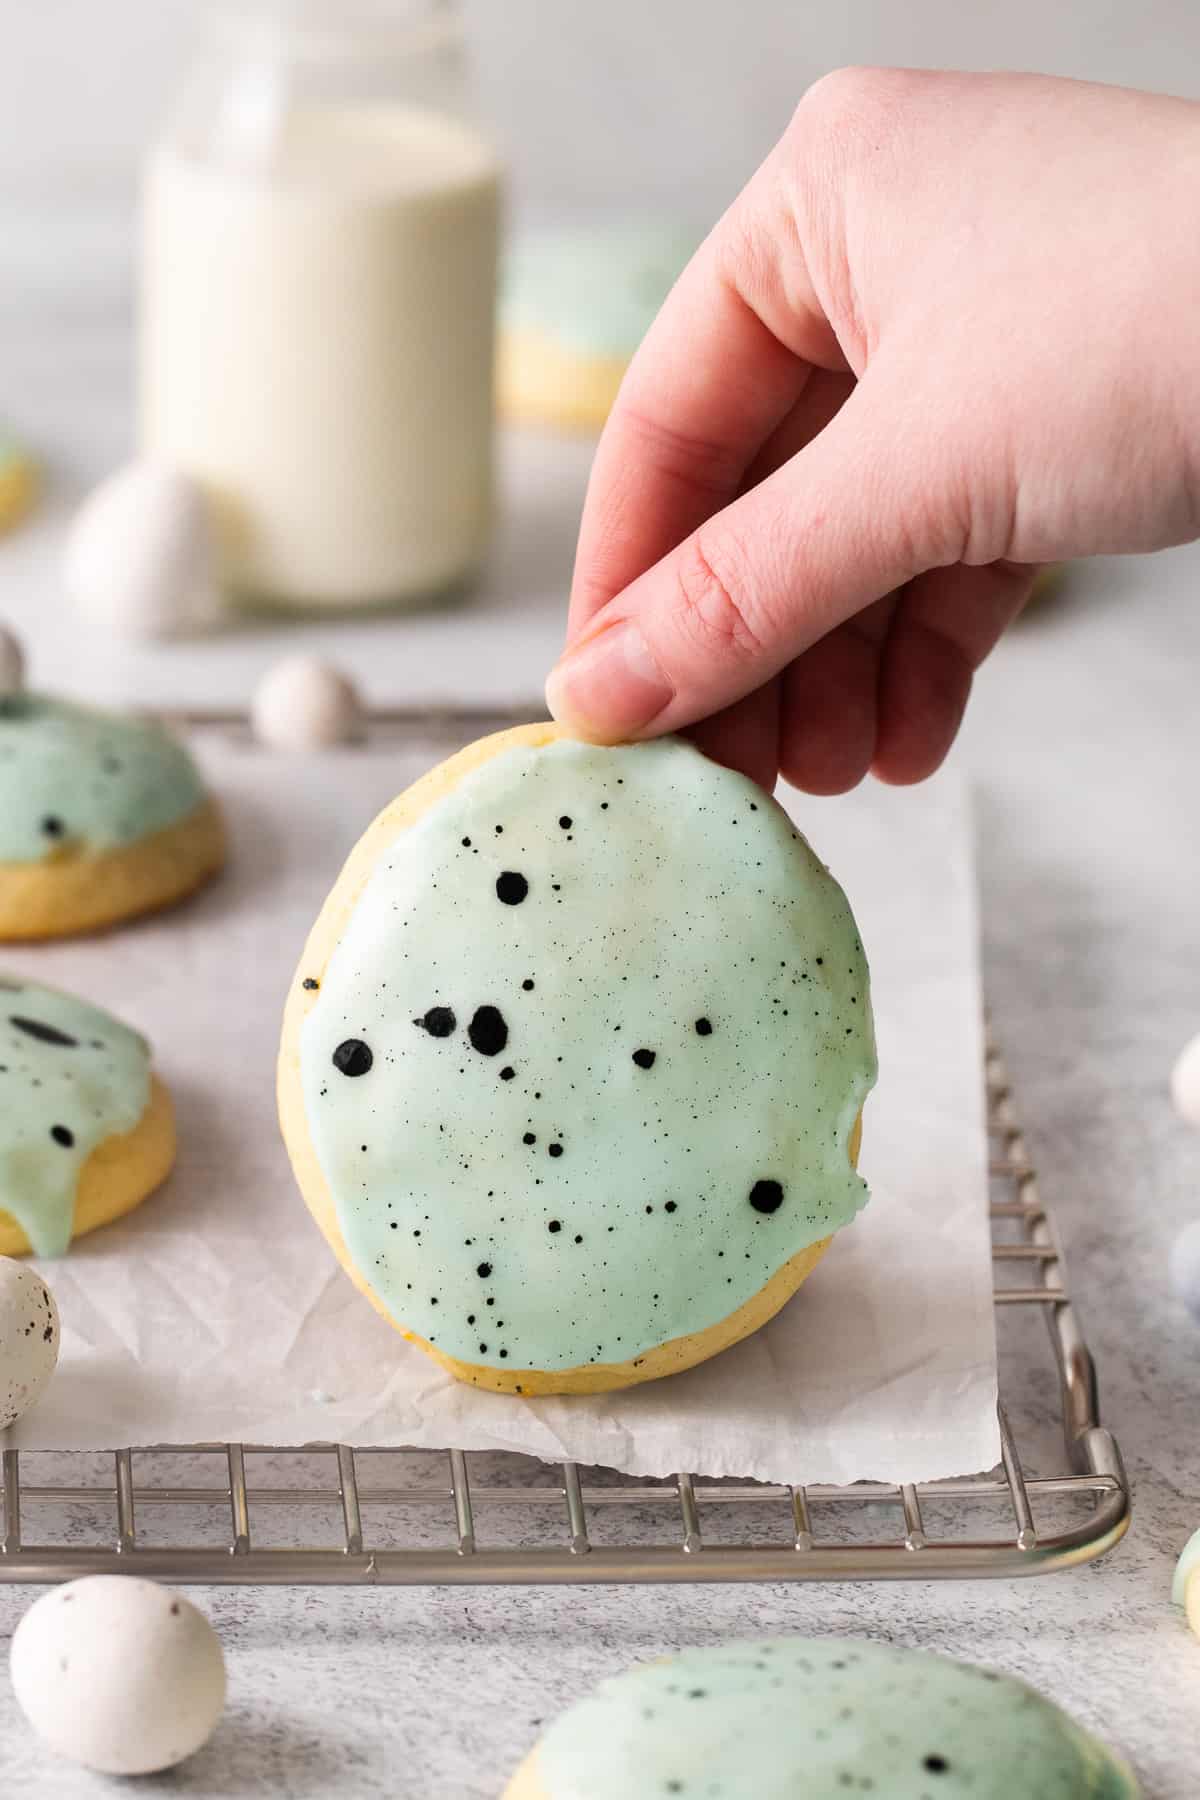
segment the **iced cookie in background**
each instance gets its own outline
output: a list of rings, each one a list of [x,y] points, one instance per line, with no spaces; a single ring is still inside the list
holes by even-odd
[[[279,1066],[280,1119],[302,1194],[343,1266],[385,1316],[463,1382],[516,1394],[602,1391],[680,1372],[742,1339],[778,1312],[868,1196],[855,1168],[862,1106],[876,1074],[867,964],[847,899],[781,808],[756,786],[677,739],[613,749],[578,743],[549,724],[524,726],[475,743],[429,773],[379,815],[353,852],[313,930],[289,992]]]
[[[60,1345],[59,1313],[51,1291],[35,1269],[0,1254],[0,1432],[20,1419],[34,1406],[48,1384],[57,1363]]]
[[[174,1117],[168,1090],[152,1070],[150,1046],[142,1036],[105,1011],[61,991],[9,976],[0,978],[0,1256],[62,1256],[73,1239],[131,1211],[167,1177],[175,1157]]]
[[[845,1800],[845,1795],[869,1793],[890,1800],[1137,1800],[1139,1786],[1126,1766],[1052,1703],[1017,1679],[927,1654],[857,1641],[790,1638],[687,1651],[668,1660],[641,1665],[605,1682],[552,1723],[504,1791],[503,1800],[793,1800]]]
[[[535,232],[515,244],[502,271],[498,339],[498,399],[501,413],[511,420],[596,431],[604,423],[629,362],[698,242],[697,235],[663,223],[631,222]]]
[[[94,930],[171,904],[192,892],[221,867],[226,852],[222,818],[186,748],[154,721],[19,689],[19,649],[6,632],[0,643],[0,675],[14,658],[15,678],[0,696],[0,941],[36,940]]]
[[[40,468],[32,454],[7,433],[0,423],[0,535],[15,525],[34,507],[40,488]]]
[[[142,1775],[172,1767],[197,1751],[212,1736],[226,1700],[222,1647],[205,1615],[179,1593],[132,1575],[85,1577],[50,1590],[28,1609],[13,1634],[10,1663],[16,1701],[34,1731],[53,1751],[94,1771],[111,1775]]]

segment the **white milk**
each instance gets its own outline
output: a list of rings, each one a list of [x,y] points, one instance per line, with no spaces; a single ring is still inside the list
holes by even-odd
[[[142,335],[142,431],[145,448],[203,480],[219,503],[230,583],[248,595],[314,607],[383,604],[448,588],[474,570],[484,550],[491,504],[492,368],[499,173],[492,149],[469,129],[442,116],[398,107],[297,107],[272,135],[270,164],[256,172],[166,146],[151,157],[146,181]]]

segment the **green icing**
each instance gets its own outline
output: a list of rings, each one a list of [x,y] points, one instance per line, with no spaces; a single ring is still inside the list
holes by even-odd
[[[636,349],[696,246],[696,237],[672,227],[629,224],[619,227],[541,232],[518,244],[502,273],[500,322],[509,328],[544,332],[566,347],[595,356],[628,357]]]
[[[536,1762],[539,1785],[551,1800],[826,1800],[867,1793],[887,1800],[1137,1800],[1138,1787],[1130,1771],[1044,1697],[1017,1680],[929,1655],[862,1642],[783,1639],[684,1652],[670,1661],[638,1667],[604,1683],[550,1726],[539,1744]]]
[[[847,900],[782,810],[747,779],[714,764],[680,739],[613,750],[564,741],[495,755],[405,832],[372,874],[327,968],[301,1036],[302,1077],[312,1138],[352,1257],[397,1319],[459,1360],[549,1370],[629,1359],[672,1338],[713,1325],[743,1305],[795,1254],[854,1218],[867,1191],[848,1163],[848,1136],[876,1071],[866,963]]]
[[[0,1206],[23,1228],[36,1254],[50,1258],[64,1254],[69,1246],[79,1175],[89,1156],[106,1139],[133,1129],[146,1111],[150,1090],[150,1051],[146,1041],[107,1012],[57,990],[8,978],[0,980]]]
[[[187,751],[154,722],[33,694],[20,694],[0,700],[0,863],[39,862],[70,845],[101,851],[127,845],[171,825],[193,812],[204,800],[200,775]]]

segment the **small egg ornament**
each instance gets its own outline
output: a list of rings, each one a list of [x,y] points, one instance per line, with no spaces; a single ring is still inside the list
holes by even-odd
[[[306,751],[343,743],[359,735],[363,710],[353,683],[333,666],[312,657],[298,655],[282,659],[271,666],[262,677],[253,696],[251,714],[254,733],[266,746],[285,751]]]
[[[101,1575],[83,1578],[52,1590],[34,1603],[18,1624],[11,1644],[11,1676],[16,1699],[33,1730],[54,1751],[98,1773],[139,1776],[172,1767],[199,1749],[212,1734],[225,1703],[225,1672],[220,1642],[205,1616],[177,1592],[138,1577]]]
[[[24,652],[20,641],[13,632],[0,625],[0,699],[13,696],[21,692],[24,686],[25,666]]]
[[[1200,1129],[1200,1034],[1197,1034],[1185,1047],[1179,1056],[1172,1071],[1171,1090],[1176,1109],[1187,1122]]]
[[[1196,1220],[1184,1227],[1176,1237],[1169,1253],[1168,1270],[1172,1289],[1196,1321],[1200,1324],[1200,1220]]]
[[[0,1257],[0,1430],[12,1425],[34,1406],[47,1385],[56,1367],[60,1345],[60,1330],[58,1310],[51,1291],[35,1270],[10,1257]]]
[[[217,624],[222,611],[215,570],[215,545],[208,503],[199,484],[168,466],[144,459],[128,464],[99,484],[80,509],[68,530],[63,571],[67,589],[80,614],[120,636],[131,638],[167,638],[197,633]]]

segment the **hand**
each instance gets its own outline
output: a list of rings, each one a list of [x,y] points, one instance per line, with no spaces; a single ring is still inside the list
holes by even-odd
[[[1038,562],[1095,553],[1150,550],[1200,535],[1200,368],[1194,319],[1200,267],[1194,196],[1200,189],[1200,106],[1168,98],[1039,77],[843,70],[807,93],[780,143],[689,264],[635,358],[598,447],[579,538],[566,652],[546,689],[553,714],[585,736],[611,742],[690,727],[706,751],[772,786],[777,772],[812,792],[843,791],[872,769],[887,782],[915,782],[940,764],[957,730],[975,670],[1025,601]]]

